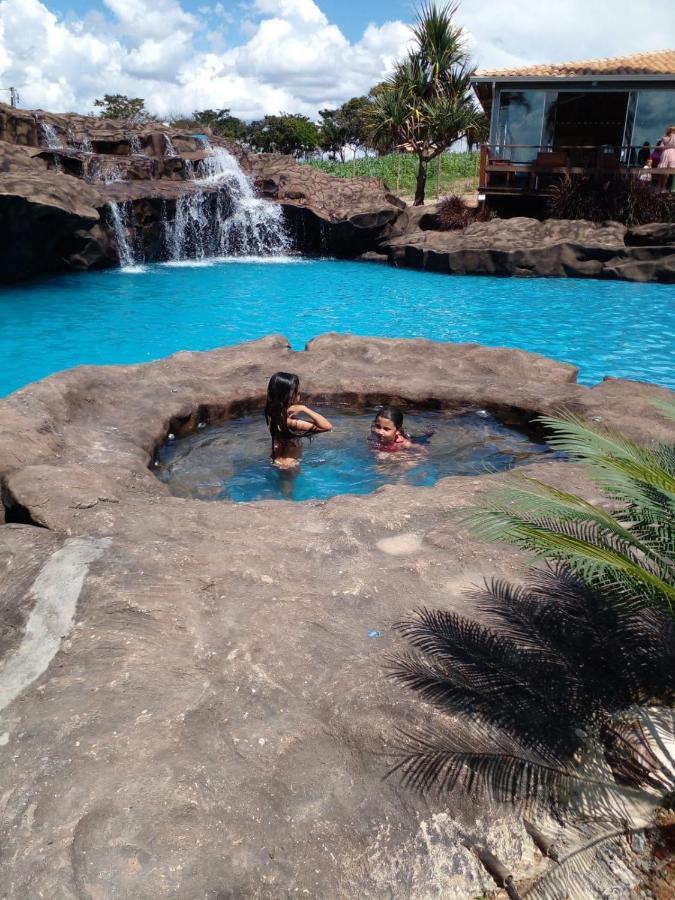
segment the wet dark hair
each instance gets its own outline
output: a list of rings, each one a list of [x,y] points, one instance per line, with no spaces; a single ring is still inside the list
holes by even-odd
[[[293,373],[277,372],[269,379],[265,412],[265,417],[272,439],[272,451],[271,455],[273,462],[275,458],[275,441],[283,444],[296,437],[311,437],[312,431],[296,432],[288,426],[288,409],[299,389],[299,377]]]
[[[377,408],[375,415],[374,420],[381,417],[390,420],[403,437],[408,438],[410,437],[403,428],[403,421],[404,419],[402,411],[397,407],[390,405],[385,405]]]

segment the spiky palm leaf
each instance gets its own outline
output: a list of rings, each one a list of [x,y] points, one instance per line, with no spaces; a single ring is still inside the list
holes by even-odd
[[[634,606],[659,605],[675,613],[675,447],[668,445],[643,447],[610,430],[590,425],[570,416],[564,419],[546,417],[539,420],[554,433],[548,440],[551,446],[582,463],[591,477],[605,492],[612,509],[599,508],[579,497],[526,476],[514,475],[509,489],[496,493],[490,509],[473,509],[463,517],[479,535],[487,539],[506,541],[545,558],[566,561],[589,585],[610,587],[625,604]]]
[[[533,571],[523,587],[496,580],[472,595],[483,620],[479,624],[447,611],[421,609],[398,626],[413,648],[390,659],[390,674],[452,718],[438,718],[430,726],[400,732],[393,772],[418,791],[463,789],[475,797],[516,803],[524,812],[546,807],[562,821],[570,811],[585,822],[579,845],[561,856],[559,863],[527,896],[551,900],[566,896],[583,896],[583,878],[599,849],[619,845],[627,829],[648,826],[659,809],[675,807],[675,762],[671,748],[675,739],[675,719],[671,709],[654,709],[655,704],[671,704],[675,698],[675,618],[657,608],[630,610],[605,588],[593,588],[578,578],[567,565]]]

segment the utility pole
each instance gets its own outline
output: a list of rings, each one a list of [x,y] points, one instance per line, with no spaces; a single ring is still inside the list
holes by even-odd
[[[16,108],[20,100],[18,89],[13,86],[6,88],[0,88],[0,90],[4,91],[8,91],[10,95],[10,104],[12,108]]]

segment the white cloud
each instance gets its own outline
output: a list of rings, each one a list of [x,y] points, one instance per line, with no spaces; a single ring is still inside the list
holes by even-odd
[[[458,18],[471,34],[470,43],[472,52],[480,67],[488,69],[530,64],[579,60],[625,55],[672,47],[675,34],[675,4],[670,0],[640,0],[567,0],[555,3],[538,0],[500,0],[491,4],[465,3],[460,7]]]
[[[125,33],[133,39],[138,34],[144,39],[161,39],[170,36],[179,28],[191,33],[197,29],[199,23],[195,17],[184,11],[177,0],[129,0],[103,0],[105,6],[111,10]]]
[[[401,22],[368,27],[360,40],[352,44],[312,0],[257,0],[248,8],[250,40],[236,47],[225,47],[225,36],[213,24],[228,21],[229,14],[221,3],[203,7],[201,20],[184,10],[177,0],[104,0],[109,16],[89,15],[84,19],[60,19],[39,0],[1,0],[0,5],[0,78],[3,84],[21,84],[22,105],[59,110],[91,111],[94,99],[106,93],[123,93],[144,98],[148,108],[162,115],[209,107],[227,107],[245,119],[288,110],[315,116],[319,107],[336,105],[354,95],[364,93],[385,75],[410,34]]]
[[[209,0],[193,15],[176,0],[104,0],[106,14],[90,12],[83,19],[58,17],[41,0],[0,0],[0,85],[19,85],[23,106],[90,112],[95,97],[117,92],[145,98],[147,107],[162,115],[209,107],[227,107],[245,119],[285,111],[315,115],[317,110],[365,92],[391,69],[394,59],[403,53],[410,31],[401,21],[369,25],[358,40],[350,41],[313,0],[254,0],[240,6]],[[545,4],[540,0],[503,0],[490,4],[462,4],[458,17],[467,30],[470,49],[482,68],[617,55],[659,49],[675,31],[675,4],[670,0],[595,0],[566,0],[565,4]],[[233,46],[229,33],[238,24],[239,46]],[[246,17],[235,23],[234,12]]]

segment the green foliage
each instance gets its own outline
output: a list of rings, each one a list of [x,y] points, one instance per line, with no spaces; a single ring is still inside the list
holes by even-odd
[[[330,154],[333,160],[338,155],[343,163],[344,161],[344,149],[346,142],[346,132],[338,122],[336,116],[337,110],[324,109],[319,111],[320,120],[319,124],[320,138],[320,149],[324,152]]]
[[[369,125],[369,116],[372,105],[371,98],[364,96],[352,98],[336,109],[325,109],[320,111],[320,141],[319,146],[325,152],[329,153],[332,157],[339,156],[344,163],[344,147],[350,148],[354,156],[358,150],[368,146],[370,134]]]
[[[463,136],[474,142],[484,128],[484,117],[477,107],[471,88],[472,70],[465,47],[463,30],[453,21],[458,5],[451,2],[438,6],[434,3],[426,3],[421,7],[417,22],[413,29],[415,44],[406,59],[397,63],[393,75],[375,94],[370,113],[370,123],[373,142],[379,148],[405,147],[418,156],[418,170],[415,193],[415,206],[424,203],[428,163]]]
[[[231,115],[229,109],[223,109],[217,110],[207,109],[200,111],[196,111],[190,116],[177,115],[170,118],[172,126],[178,129],[197,132],[209,129],[214,136],[227,138],[234,141],[242,141],[246,138],[247,128],[246,124],[240,119]]]
[[[476,798],[510,802],[526,813],[548,810],[564,828],[552,841],[530,822],[524,824],[533,841],[555,862],[524,895],[545,900],[585,896],[585,879],[599,857],[610,869],[613,858],[621,859],[625,837],[675,821],[675,761],[671,749],[675,741],[675,449],[672,445],[640,446],[619,434],[569,418],[540,420],[553,432],[549,444],[582,463],[607,500],[602,507],[528,477],[519,477],[514,487],[499,494],[489,510],[474,510],[468,519],[482,537],[506,540],[549,560],[545,568],[532,568],[523,586],[495,580],[471,595],[479,622],[445,610],[421,609],[398,626],[412,647],[391,657],[391,676],[449,716],[432,718],[428,726],[402,732],[393,770],[418,792],[464,790]],[[675,419],[675,404],[661,401],[657,407]]]
[[[617,433],[568,417],[564,419],[544,418],[540,421],[554,432],[549,442],[553,448],[569,455],[583,464],[589,475],[604,492],[612,509],[594,506],[582,498],[523,475],[512,476],[513,486],[496,495],[489,510],[472,510],[465,518],[479,535],[490,540],[503,540],[548,559],[564,561],[591,587],[612,589],[627,607],[661,606],[675,616],[675,448],[671,445],[640,446]]]
[[[363,157],[345,163],[331,160],[310,160],[307,164],[336,177],[348,178],[355,176],[377,177],[384,180],[390,190],[395,191],[398,183],[398,192],[404,195],[414,195],[419,160],[412,153],[390,153],[385,155]],[[478,157],[476,153],[445,153],[430,165],[430,174],[435,184],[436,166],[440,166],[439,188],[442,194],[451,193],[460,180],[475,177]]]
[[[145,108],[144,100],[141,98],[130,98],[125,95],[117,94],[111,95],[106,93],[102,99],[95,99],[94,106],[102,108],[99,114],[102,118],[121,119],[136,123],[140,123],[149,120],[151,117]]]
[[[447,715],[433,717],[427,726],[401,732],[394,769],[408,786],[421,792],[463,790],[476,799],[512,803],[528,815],[545,809],[569,827],[560,833],[578,844],[570,853],[557,853],[558,862],[526,896],[544,898],[581,897],[579,882],[594,864],[596,847],[611,854],[627,832],[655,826],[661,812],[675,808],[675,759],[661,751],[675,740],[675,719],[670,707],[675,696],[675,618],[660,610],[628,610],[612,590],[590,588],[564,564],[542,571],[533,569],[524,587],[493,580],[471,598],[481,617],[477,623],[445,610],[420,609],[399,626],[413,650],[391,658],[391,676]]]
[[[675,196],[668,192],[662,192],[651,183],[614,173],[610,174],[597,173],[590,175],[573,175],[558,182],[549,189],[547,201],[547,210],[550,217],[558,219],[583,219],[599,222],[610,220],[618,221],[630,226],[660,222],[675,222]]]
[[[320,145],[320,135],[317,127],[307,116],[288,114],[284,114],[278,116],[268,115],[262,119],[251,123],[247,131],[247,139],[251,147],[258,152],[276,152],[291,155],[298,157],[316,150]]]
[[[371,107],[371,101],[365,96],[351,98],[341,106],[335,113],[335,118],[344,135],[344,143],[354,151],[367,146],[369,138],[369,115]]]
[[[221,109],[217,110],[208,109],[200,111],[193,112],[193,120],[199,125],[209,127],[215,136],[224,137],[234,140],[243,140],[246,134],[247,128],[246,124],[240,119],[231,115],[229,109]]]

